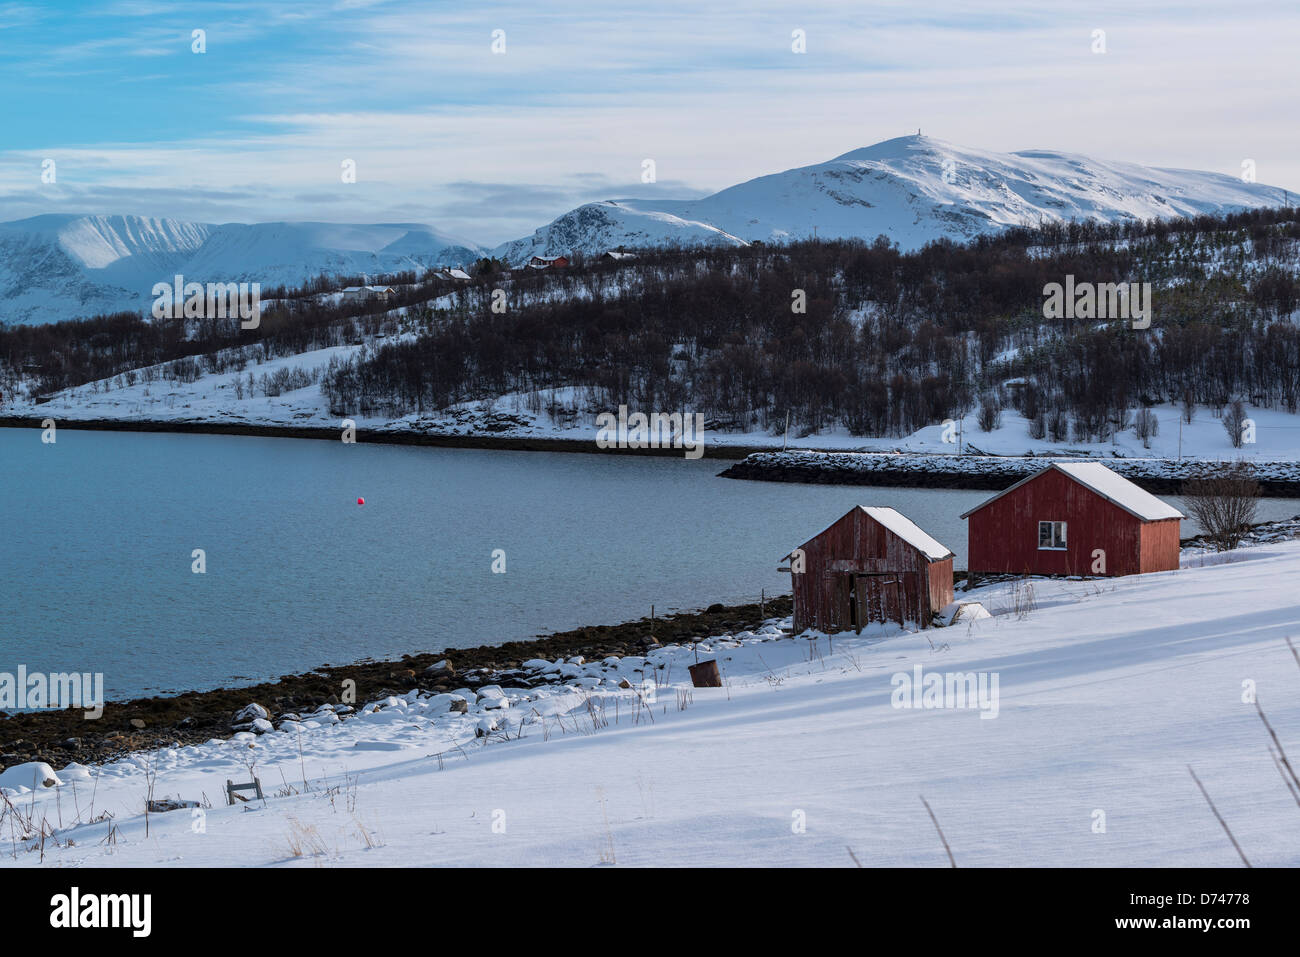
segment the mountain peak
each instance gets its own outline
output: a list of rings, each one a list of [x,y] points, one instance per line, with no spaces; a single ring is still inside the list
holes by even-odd
[[[606,205],[603,216],[579,216],[573,210],[525,239],[499,246],[495,253],[513,263],[534,254],[596,253],[618,245],[666,245],[705,242],[782,242],[816,237],[873,239],[883,234],[907,251],[942,237],[960,241],[1011,227],[1074,219],[1103,221],[1184,217],[1283,204],[1283,191],[1224,174],[1151,168],[1044,149],[1007,153],[968,148],[916,132],[858,148],[821,163],[761,176],[697,200],[624,200]],[[582,223],[599,221],[599,227],[584,231]]]
[[[951,146],[947,142],[917,133],[884,140],[869,146],[861,147],[835,157],[831,161],[904,159],[912,157],[918,152],[942,150]]]
[[[824,162],[761,176],[696,200],[622,199],[581,205],[523,238],[499,246],[493,253],[515,266],[535,255],[597,254],[618,247],[742,245],[757,241],[781,243],[817,237],[874,239],[883,234],[905,251],[944,237],[960,242],[1011,227],[1074,219],[1105,221],[1183,217],[1284,204],[1284,191],[1217,173],[1153,168],[1044,149],[1005,153],[964,147],[917,132],[855,149]],[[49,214],[0,225],[0,321],[47,321],[146,306],[152,285],[180,273],[196,281],[258,281],[266,285],[297,285],[321,273],[339,275],[375,274],[464,264],[486,253],[482,247],[416,223],[358,225],[326,223],[208,224],[145,216],[85,214]]]

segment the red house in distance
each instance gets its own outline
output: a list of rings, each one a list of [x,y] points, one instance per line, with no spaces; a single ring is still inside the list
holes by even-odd
[[[810,628],[832,633],[852,630],[860,632],[867,624],[893,622],[929,627],[935,614],[953,601],[953,553],[893,508],[858,506],[789,555],[794,607],[794,628],[797,633]]]
[[[1118,576],[1178,569],[1181,512],[1098,462],[1071,462],[1054,464],[1004,490],[960,516],[968,521],[968,568],[971,574],[1007,573],[1067,576],[1090,575]]]

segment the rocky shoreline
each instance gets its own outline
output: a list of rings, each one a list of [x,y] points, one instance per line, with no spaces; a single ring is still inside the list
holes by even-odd
[[[870,453],[807,451],[772,451],[753,453],[719,473],[721,477],[746,480],[823,484],[999,491],[1055,462],[1098,461],[1156,495],[1180,495],[1183,483],[1205,464],[1198,460],[1134,459],[1094,456],[1030,456],[941,455],[921,453]],[[1300,498],[1300,462],[1262,462],[1254,464],[1263,496]]]
[[[381,428],[357,428],[356,443],[516,451],[556,452],[595,454],[625,454],[681,458],[684,454],[681,448],[601,448],[591,439],[533,437],[524,435],[405,431]],[[341,433],[337,427],[264,425],[232,421],[172,421],[95,419],[58,419],[59,430],[196,434],[208,434],[338,441]],[[704,456],[712,459],[735,460],[763,450],[756,446],[706,444]],[[27,428],[41,430],[42,417],[0,416],[0,428]]]
[[[416,690],[435,694],[505,682],[522,687],[540,679],[522,665],[532,659],[567,659],[582,655],[588,659],[641,654],[656,646],[756,628],[766,619],[792,614],[791,596],[770,598],[762,608],[757,603],[733,606],[713,605],[702,611],[612,625],[590,626],[528,640],[407,656],[391,661],[360,661],[349,665],[321,667],[310,672],[250,686],[107,703],[102,718],[87,721],[81,710],[27,712],[0,717],[0,770],[24,762],[43,761],[55,768],[111,761],[133,751],[199,743],[235,733],[236,715],[255,702],[271,716],[311,712],[323,705],[340,706],[354,689],[355,705]]]

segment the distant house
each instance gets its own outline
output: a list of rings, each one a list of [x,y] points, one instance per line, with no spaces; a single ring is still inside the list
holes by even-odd
[[[833,633],[848,630],[861,631],[868,623],[912,622],[922,628],[931,626],[933,615],[954,601],[953,553],[893,508],[858,506],[789,555],[794,601],[794,627],[797,632],[811,628]]]
[[[636,259],[635,254],[626,252],[619,250],[612,250],[602,253],[601,260],[622,261]]]
[[[460,268],[443,269],[444,278],[455,281],[469,281],[473,278],[467,272]]]
[[[564,256],[534,256],[525,264],[530,268],[539,269],[565,267],[569,265],[569,259]]]
[[[383,286],[367,285],[363,286],[352,286],[342,289],[342,297],[344,302],[352,303],[365,302],[387,302],[394,292],[393,287]]]
[[[1052,465],[1015,484],[960,516],[968,521],[968,568],[972,574],[989,573],[1121,576],[1179,568],[1181,512],[1098,462],[1067,462]]]

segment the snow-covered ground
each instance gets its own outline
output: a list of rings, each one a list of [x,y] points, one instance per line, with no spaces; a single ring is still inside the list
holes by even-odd
[[[1083,865],[1238,866],[1239,859],[1186,770],[1192,765],[1253,865],[1300,865],[1300,811],[1280,778],[1249,693],[1253,690],[1293,762],[1300,759],[1300,669],[1283,639],[1300,631],[1300,600],[1283,584],[1300,577],[1300,542],[1287,540],[1222,555],[1189,555],[1180,571],[1103,581],[1035,581],[1032,600],[1014,583],[971,591],[994,615],[925,633],[883,629],[857,636],[789,637],[771,623],[758,634],[707,638],[699,652],[719,659],[725,687],[690,690],[691,650],[670,646],[640,658],[545,665],[557,679],[548,686],[467,695],[468,714],[448,712],[451,696],[393,698],[343,719],[328,710],[279,730],[134,756],[105,767],[57,769],[58,786],[8,792],[14,807],[3,820],[0,861],[9,866],[252,865],[850,865],[946,865],[947,859],[920,798],[932,806],[959,865]],[[984,707],[905,708],[898,687],[920,673],[984,675]],[[227,808],[220,795],[227,779],[244,780],[258,775],[267,799]],[[152,782],[152,796],[211,801],[213,807],[142,815]],[[15,838],[19,817],[52,829],[42,844]]]
[[[1252,440],[1234,449],[1221,419],[1205,406],[1197,407],[1191,423],[1181,422],[1181,409],[1168,403],[1150,407],[1158,426],[1158,433],[1149,438],[1147,447],[1131,428],[1115,434],[1113,441],[1053,443],[1047,439],[1031,439],[1028,420],[1012,409],[1002,411],[1000,426],[989,433],[979,430],[976,412],[953,424],[959,428],[963,449],[997,455],[1038,455],[1068,450],[1095,457],[1164,458],[1244,459],[1263,461],[1300,460],[1300,415],[1246,405],[1246,415],[1254,426]],[[951,455],[958,451],[956,440],[944,438],[953,431],[941,423],[919,430],[906,439],[889,444],[889,448]]]
[[[1254,441],[1233,449],[1221,420],[1209,409],[1198,407],[1190,424],[1181,422],[1180,410],[1171,404],[1151,407],[1159,426],[1148,447],[1128,429],[1106,442],[1055,442],[1031,439],[1026,419],[1011,409],[1003,411],[999,427],[988,433],[979,429],[975,411],[958,420],[927,426],[904,438],[857,437],[840,427],[814,434],[786,436],[756,427],[726,430],[705,429],[705,448],[739,447],[886,452],[915,452],[938,456],[980,453],[998,456],[1076,454],[1098,458],[1248,460],[1263,462],[1300,462],[1300,416],[1247,405]],[[368,336],[365,343],[321,349],[247,365],[243,372],[205,373],[189,383],[156,378],[150,383],[138,371],[131,385],[122,376],[65,390],[41,404],[17,396],[0,405],[0,415],[53,418],[57,423],[100,420],[341,428],[339,417],[332,415],[317,383],[269,398],[259,390],[238,392],[236,379],[245,386],[250,371],[258,382],[282,369],[323,372],[332,358],[343,359],[416,334],[402,308],[389,312],[400,331],[383,339]],[[598,411],[577,388],[560,388],[532,394],[513,393],[489,400],[462,403],[448,409],[394,418],[352,415],[360,430],[447,435],[489,435],[505,438],[553,438],[596,443]]]

